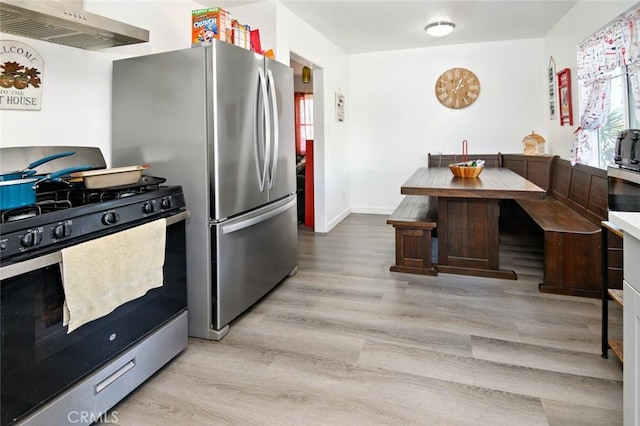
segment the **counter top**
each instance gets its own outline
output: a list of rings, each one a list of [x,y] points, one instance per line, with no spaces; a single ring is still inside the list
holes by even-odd
[[[640,240],[640,212],[627,212],[609,211],[609,221],[616,225],[622,229],[624,233],[632,236],[639,240]]]

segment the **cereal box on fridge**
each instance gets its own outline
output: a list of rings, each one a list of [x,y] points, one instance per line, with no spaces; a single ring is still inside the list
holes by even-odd
[[[227,42],[231,42],[229,35],[231,31],[231,16],[227,11],[218,7],[213,8],[192,10],[192,46],[204,42],[209,42],[215,39]]]
[[[232,22],[232,26],[233,44],[246,49],[250,49],[250,29],[249,25],[240,24],[235,18]]]

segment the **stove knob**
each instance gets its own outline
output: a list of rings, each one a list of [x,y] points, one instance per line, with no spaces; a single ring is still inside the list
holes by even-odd
[[[143,206],[142,211],[143,209],[143,213],[149,214],[155,212],[156,209],[155,206],[154,202],[153,202],[149,201],[151,202],[146,202]]]
[[[52,230],[52,237],[55,239],[60,239],[62,238],[71,236],[72,230],[70,221],[66,223],[62,223],[55,226]]]
[[[171,208],[172,206],[171,199],[167,197],[162,199],[160,205],[161,209],[165,210]]]
[[[22,247],[27,248],[33,247],[39,245],[42,239],[42,233],[37,230],[31,230],[22,236],[20,241]]]
[[[120,218],[119,214],[115,212],[107,212],[102,216],[102,220],[103,224],[108,225],[114,225],[119,222]]]

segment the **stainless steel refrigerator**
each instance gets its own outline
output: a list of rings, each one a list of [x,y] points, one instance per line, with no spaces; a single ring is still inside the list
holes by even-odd
[[[114,61],[112,95],[112,166],[124,166],[145,162],[152,165],[147,174],[167,178],[167,183],[182,185],[191,215],[187,223],[187,257],[189,333],[194,337],[219,340],[227,333],[231,322],[297,269],[297,221],[292,68],[236,46],[215,41],[211,45]]]

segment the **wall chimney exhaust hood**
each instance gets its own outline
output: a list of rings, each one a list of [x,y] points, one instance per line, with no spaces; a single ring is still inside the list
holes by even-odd
[[[148,42],[150,34],[147,30],[84,11],[82,0],[0,0],[0,32],[31,38],[89,50]]]

